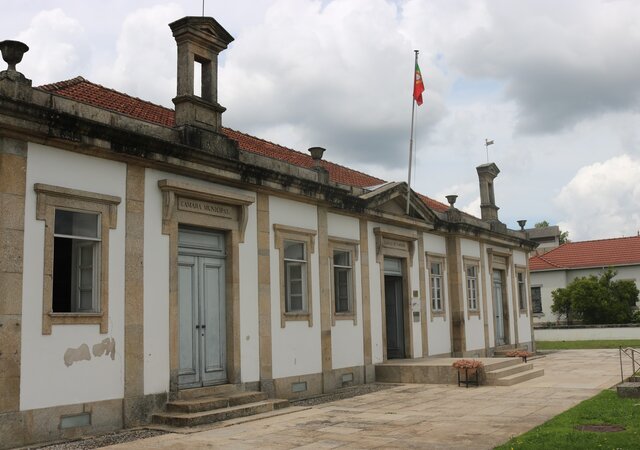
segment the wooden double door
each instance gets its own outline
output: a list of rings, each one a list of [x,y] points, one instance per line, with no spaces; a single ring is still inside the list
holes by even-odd
[[[178,265],[179,337],[179,365],[178,383],[180,388],[190,388],[223,383],[227,382],[226,351],[226,311],[225,266],[226,261],[224,233],[219,233],[194,229],[180,228],[179,233]]]

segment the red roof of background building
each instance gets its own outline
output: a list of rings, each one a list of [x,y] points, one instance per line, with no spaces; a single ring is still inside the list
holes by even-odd
[[[640,236],[629,237],[566,243],[544,254],[530,258],[530,270],[534,271],[599,267],[604,267],[635,264],[640,264]]]
[[[84,103],[130,116],[137,119],[172,128],[175,124],[175,114],[173,110],[114,90],[91,82],[80,76],[72,79],[51,84],[40,86],[39,89]],[[280,160],[295,165],[311,169],[315,165],[311,156],[232,129],[223,127],[222,132],[228,137],[238,142],[241,150]],[[322,164],[329,172],[330,181],[342,184],[364,188],[384,184],[384,180],[369,175],[322,159]],[[421,199],[431,208],[441,212],[447,210],[448,206],[420,194]]]

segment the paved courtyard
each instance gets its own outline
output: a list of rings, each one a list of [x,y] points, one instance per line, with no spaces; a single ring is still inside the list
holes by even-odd
[[[320,405],[308,409],[292,408],[290,413],[215,428],[191,434],[170,434],[110,447],[110,449],[209,449],[225,448],[240,449],[403,448],[450,449],[489,449],[536,426],[620,381],[618,350],[570,350],[553,353],[534,361],[535,367],[544,368],[545,376],[510,387],[488,386],[466,388],[448,385],[424,385],[408,384],[361,396]]]

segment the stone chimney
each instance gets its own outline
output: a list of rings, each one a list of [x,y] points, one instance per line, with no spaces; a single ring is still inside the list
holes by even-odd
[[[177,95],[173,100],[175,107],[175,118],[177,127],[188,125],[218,132],[221,126],[221,115],[226,109],[218,104],[217,98],[218,64],[218,55],[233,41],[233,37],[216,21],[210,17],[185,17],[174,22],[169,25],[177,44],[178,59],[177,66]],[[194,87],[196,66],[201,68],[201,96],[195,95]]]
[[[500,172],[497,166],[493,163],[488,163],[478,166],[476,169],[479,177],[480,195],[481,202],[480,206],[481,210],[481,219],[488,222],[499,222],[498,217],[498,212],[499,208],[496,205],[494,191],[494,180]]]

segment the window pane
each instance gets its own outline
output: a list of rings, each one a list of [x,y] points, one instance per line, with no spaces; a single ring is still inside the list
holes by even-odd
[[[52,312],[72,312],[71,302],[72,292],[72,277],[73,267],[72,263],[73,243],[74,239],[55,237],[54,242],[53,282],[52,297]]]
[[[93,311],[92,292],[93,291],[89,290],[87,291],[81,291],[80,294],[80,298],[79,311]]]
[[[302,280],[291,280],[290,283],[290,292],[292,296],[301,295],[302,295]]]
[[[343,266],[350,266],[350,256],[349,252],[345,251],[334,251],[334,265]]]
[[[431,273],[435,275],[437,275],[441,274],[441,270],[440,263],[432,263],[431,266]]]
[[[336,312],[348,312],[351,310],[350,301],[350,269],[340,268],[335,268],[334,275],[335,287],[334,285],[335,306]]]
[[[285,280],[286,310],[289,312],[301,312],[306,311],[306,297],[305,293],[306,285],[306,264],[294,262],[285,262]]]
[[[55,210],[55,234],[94,238],[98,238],[98,222],[99,214],[84,213],[61,210]]]
[[[399,259],[391,258],[385,258],[384,261],[384,269],[385,273],[390,274],[397,274],[401,275],[402,273],[402,264],[400,260]]]
[[[532,287],[531,289],[532,309],[534,313],[542,313],[541,294],[541,288],[539,287]]]
[[[290,306],[289,311],[292,312],[298,312],[303,311],[303,300],[302,296],[292,296],[294,295],[290,296]]]
[[[295,241],[284,241],[284,257],[287,259],[301,260],[305,260],[304,243]]]

